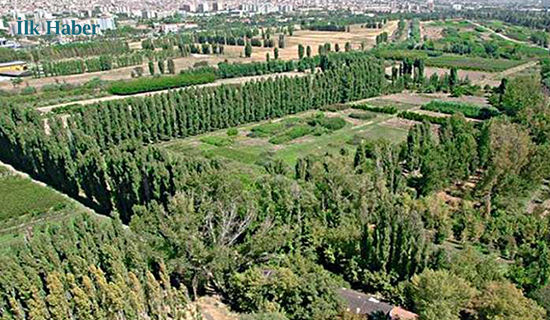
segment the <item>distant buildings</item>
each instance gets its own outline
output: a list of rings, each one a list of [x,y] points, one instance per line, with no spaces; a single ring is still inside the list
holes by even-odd
[[[92,19],[92,23],[95,24],[99,24],[101,32],[102,31],[113,30],[117,29],[116,28],[115,22],[113,18],[108,16],[104,16],[97,19]]]
[[[160,26],[162,33],[167,34],[172,33],[176,33],[179,31],[180,27],[178,24],[164,24]]]

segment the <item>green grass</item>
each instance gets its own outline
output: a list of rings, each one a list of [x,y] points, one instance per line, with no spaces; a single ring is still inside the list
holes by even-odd
[[[215,146],[221,147],[226,146],[232,145],[233,143],[234,142],[232,138],[225,136],[208,136],[200,138],[201,142]]]
[[[27,179],[7,174],[3,169],[0,173],[0,204],[0,223],[10,219],[15,218],[19,218],[23,216],[35,216],[46,213],[63,209],[69,202],[66,198],[49,188],[40,186]]]
[[[384,114],[376,114],[376,117],[364,120],[354,119],[355,121],[347,120],[343,128],[334,131],[328,130],[321,125],[316,125],[314,131],[300,139],[295,139],[276,145],[269,142],[270,138],[278,136],[276,135],[258,137],[258,135],[247,135],[243,132],[268,132],[272,134],[276,132],[284,133],[296,127],[300,128],[313,119],[319,119],[319,112],[308,112],[284,118],[275,123],[267,123],[241,126],[238,131],[244,133],[234,137],[234,145],[218,147],[200,142],[205,136],[172,141],[161,145],[171,152],[190,154],[226,159],[231,163],[243,164],[257,172],[263,172],[259,164],[269,158],[282,160],[290,166],[293,167],[298,159],[310,155],[322,155],[326,153],[338,153],[342,148],[354,153],[356,146],[350,143],[358,139],[376,139],[383,138],[397,142],[402,141],[406,138],[407,130],[402,128],[396,128],[380,125],[383,122],[393,116]],[[226,131],[209,133],[208,136],[218,136]],[[340,118],[346,120],[345,112],[340,112]],[[317,129],[323,130],[322,134],[317,135]]]

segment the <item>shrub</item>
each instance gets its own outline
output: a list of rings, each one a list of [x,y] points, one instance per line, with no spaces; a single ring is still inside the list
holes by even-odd
[[[186,73],[174,76],[168,76],[153,78],[142,78],[131,81],[119,81],[112,84],[109,88],[109,93],[117,95],[127,95],[139,93],[155,91],[189,86],[215,82],[216,76],[210,73],[202,73],[198,74],[190,73]]]
[[[421,122],[427,121],[428,122],[441,125],[445,123],[447,121],[445,117],[438,117],[422,114],[417,113],[409,111],[404,111],[400,113],[399,113],[398,117],[410,120]]]
[[[365,104],[361,104],[363,105],[353,105],[352,108],[355,109],[379,113],[390,114],[396,114],[398,113],[398,109],[396,107],[392,106],[380,106],[382,107],[377,106],[373,106]]]
[[[270,143],[275,144],[282,144],[289,141],[305,136],[309,134],[313,131],[312,127],[308,125],[298,125],[292,127],[283,133],[274,137],[269,140]]]
[[[239,132],[237,128],[231,128],[227,130],[227,135],[231,137],[236,136],[237,136]]]
[[[31,86],[27,86],[21,90],[21,94],[24,95],[31,95],[36,93],[37,91],[35,87]]]
[[[345,127],[346,123],[347,122],[343,119],[338,117],[320,117],[316,118],[316,124],[317,124],[329,130],[334,131],[339,130]]]
[[[269,137],[277,134],[283,131],[285,127],[283,123],[267,123],[265,124],[259,125],[251,129],[253,136],[262,138],[263,137]]]
[[[367,120],[372,119],[376,117],[376,114],[375,114],[371,112],[354,112],[349,114],[349,117],[354,119],[363,120]]]
[[[324,111],[335,112],[346,110],[350,108],[351,106],[347,104],[331,104],[333,105],[329,105],[321,107],[320,110]]]

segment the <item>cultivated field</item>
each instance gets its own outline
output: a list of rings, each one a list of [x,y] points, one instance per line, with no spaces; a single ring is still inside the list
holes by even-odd
[[[297,159],[310,155],[321,155],[327,153],[339,152],[343,148],[353,153],[357,143],[363,139],[375,139],[384,138],[394,141],[402,141],[407,135],[406,129],[385,127],[381,124],[392,116],[379,114],[372,114],[372,118],[365,120],[350,118],[351,113],[362,113],[359,111],[350,109],[339,112],[330,112],[312,111],[286,117],[273,121],[239,127],[237,136],[229,137],[226,130],[219,131],[196,137],[168,142],[162,145],[167,149],[174,152],[189,154],[198,154],[209,157],[221,157],[256,167],[268,159],[281,159],[290,166],[295,165]],[[281,134],[279,133],[266,133],[265,136],[255,137],[253,133],[258,129],[267,132],[273,128],[284,130],[292,127],[291,123],[300,120],[306,120],[322,114],[325,118],[337,117],[346,120],[345,126],[338,130],[317,135],[313,133],[282,143],[272,143],[272,138]]]
[[[28,178],[22,177],[13,172],[5,166],[0,165],[0,241],[0,247],[9,242],[14,240],[21,235],[19,228],[23,225],[27,226],[34,223],[44,220],[51,220],[51,218],[60,217],[75,208],[74,201],[48,187],[36,183]]]

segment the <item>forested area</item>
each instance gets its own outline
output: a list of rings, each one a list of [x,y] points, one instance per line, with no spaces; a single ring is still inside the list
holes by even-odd
[[[19,50],[15,50],[8,48],[0,48],[0,63],[9,62],[18,60],[22,60],[25,61],[30,60],[30,55],[27,53],[23,51]]]
[[[152,261],[135,235],[123,229],[121,221],[100,222],[88,215],[81,215],[60,226],[38,229],[28,237],[26,244],[15,248],[8,254],[1,254],[2,272],[0,276],[0,316],[4,319],[60,319],[87,319],[91,320],[112,319],[200,319],[199,314],[190,304],[189,296],[184,286],[173,286],[167,268],[162,260]]]
[[[457,96],[474,87],[452,67],[448,75],[425,77],[426,57],[408,56],[386,76],[384,61],[367,52],[327,53],[312,58],[302,50],[299,61],[270,60],[264,63],[238,64],[220,63],[217,68],[197,68],[171,76],[116,83],[110,87],[113,93],[128,94],[214,81],[215,77],[226,78],[310,69],[302,76],[285,76],[239,84],[190,88],[71,107],[46,115],[0,100],[0,159],[110,218],[88,214],[26,230],[20,243],[5,249],[0,260],[0,319],[200,319],[191,301],[205,295],[217,295],[236,312],[251,314],[251,319],[353,319],[336,290],[344,287],[380,296],[419,315],[419,320],[541,320],[550,317],[550,215],[535,203],[536,194],[546,192],[550,175],[550,110],[543,86],[548,84],[550,60],[542,61],[542,79],[518,76],[486,90],[491,107],[436,101],[417,108],[451,115],[438,117],[391,105],[345,104],[407,89],[422,92],[447,92]],[[163,142],[221,130],[270,120],[318,109],[330,111],[340,106],[414,121],[402,143],[385,140],[362,140],[350,147],[342,143],[340,152],[311,155],[298,159],[293,167],[267,153],[253,171],[233,162],[172,152]],[[144,50],[153,55],[191,47],[175,40],[143,42]],[[347,126],[343,118],[308,117],[304,123],[337,129]],[[409,23],[410,45],[420,42],[419,21]],[[272,144],[288,142],[275,135],[269,139]],[[259,124],[249,131],[259,136]],[[70,53],[51,52],[49,58]],[[78,57],[92,51],[83,48]],[[277,125],[290,128],[283,120]]]

